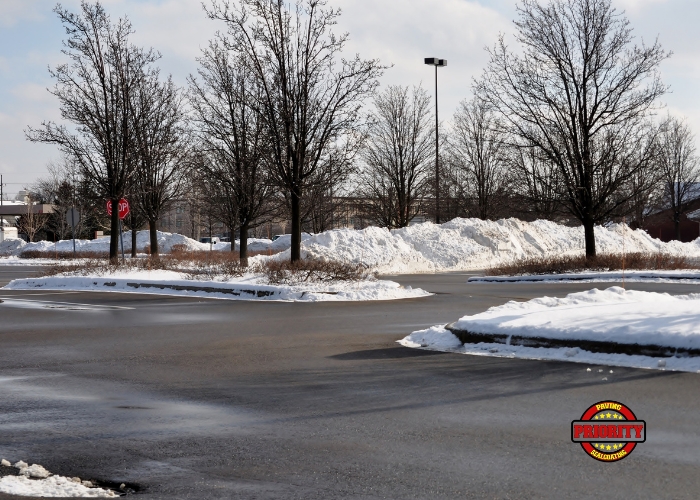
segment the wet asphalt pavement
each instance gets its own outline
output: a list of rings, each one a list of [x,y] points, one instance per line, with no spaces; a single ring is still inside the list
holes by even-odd
[[[394,342],[417,329],[454,320],[512,299],[526,299],[593,288],[591,284],[466,284],[467,274],[398,277],[399,282],[437,292],[432,298],[366,303],[266,303],[110,293],[18,292],[0,290],[0,457],[42,464],[55,474],[137,485],[143,499],[318,499],[589,498],[593,496],[644,499],[698,498],[700,487],[700,375],[618,368],[611,374],[583,364],[502,359],[411,350]],[[648,439],[625,460],[610,465],[594,461],[570,440],[570,425],[588,406],[605,398],[624,402],[648,425]],[[639,284],[633,288],[677,293],[700,292],[700,285]],[[0,267],[0,284],[30,273],[32,269]]]

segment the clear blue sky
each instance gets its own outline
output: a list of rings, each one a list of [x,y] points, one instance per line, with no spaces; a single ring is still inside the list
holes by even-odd
[[[471,79],[479,74],[486,61],[484,46],[493,44],[499,32],[511,33],[516,0],[330,0],[330,4],[344,9],[339,28],[350,33],[352,39],[347,51],[394,64],[382,80],[383,84],[423,85],[432,93],[432,69],[422,64],[422,57],[435,56],[448,59],[448,67],[440,70],[440,117],[449,120],[460,100],[469,97]],[[52,84],[46,68],[65,60],[59,50],[65,33],[52,11],[56,2],[49,0],[0,0],[0,170],[11,194],[45,174],[47,164],[58,157],[55,147],[30,143],[25,140],[23,131],[28,125],[38,126],[42,120],[59,120],[57,104],[46,88]],[[674,51],[674,56],[662,65],[662,76],[673,92],[664,98],[672,114],[687,117],[694,130],[700,132],[700,108],[697,91],[700,87],[700,35],[697,23],[700,18],[700,3],[696,0],[613,0],[615,7],[625,11],[638,37],[651,41],[658,36],[665,49]],[[177,82],[184,85],[186,76],[196,71],[196,58],[200,49],[220,26],[206,19],[199,0],[106,0],[102,3],[113,17],[129,16],[136,31],[135,42],[141,45],[152,46],[164,54],[160,64],[164,72],[172,74]],[[63,0],[63,6],[76,11],[80,0]]]

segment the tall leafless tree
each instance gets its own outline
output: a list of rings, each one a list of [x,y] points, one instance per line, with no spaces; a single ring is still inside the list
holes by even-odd
[[[79,14],[73,13],[58,5],[55,10],[68,35],[63,51],[71,62],[57,66],[49,72],[57,84],[49,91],[58,99],[62,119],[73,126],[45,121],[39,129],[29,128],[26,134],[30,141],[57,144],[64,154],[79,165],[82,176],[95,185],[104,199],[111,200],[114,208],[125,193],[136,167],[133,155],[135,150],[129,110],[130,103],[141,83],[147,67],[160,57],[156,52],[135,47],[128,41],[133,29],[128,19],[122,18],[113,23],[100,2],[90,3],[82,0]],[[114,261],[118,258],[118,234],[119,222],[117,210],[113,210],[111,222],[110,259]]]
[[[450,159],[453,166],[451,170],[460,195],[457,199],[463,206],[467,214],[483,219],[493,219],[503,214],[512,177],[508,168],[505,135],[498,116],[487,102],[476,95],[472,100],[462,102],[455,114],[450,144]]]
[[[529,144],[521,144],[516,141],[508,143],[507,152],[507,158],[513,181],[513,203],[519,206],[512,206],[513,211],[528,219],[542,218],[549,220],[553,220],[558,216],[562,215],[562,205],[561,201],[562,189],[559,169],[545,157],[541,153],[539,149]]]
[[[686,122],[678,118],[668,117],[663,124],[659,138],[659,164],[664,186],[662,196],[663,204],[671,210],[675,233],[675,239],[680,240],[680,223],[681,217],[688,209],[688,202],[700,197],[700,164],[696,153],[695,136]]]
[[[201,146],[201,154],[205,156],[199,165],[215,184],[217,196],[224,198],[220,202],[224,218],[232,233],[238,229],[240,234],[239,256],[245,266],[248,259],[248,232],[264,222],[275,207],[273,196],[274,185],[271,177],[268,132],[265,122],[254,106],[262,97],[262,89],[257,79],[218,42],[213,41],[199,59],[199,78],[190,77],[190,99]],[[231,250],[236,249],[232,241]]]
[[[632,31],[626,18],[612,7],[611,0],[552,0],[546,3],[535,0],[520,0],[516,37],[522,51],[510,51],[502,37],[490,52],[490,60],[483,77],[477,84],[479,91],[501,114],[515,134],[538,149],[543,158],[558,167],[563,185],[566,208],[583,224],[587,257],[596,256],[594,224],[603,222],[628,202],[632,193],[623,189],[631,177],[647,167],[653,158],[654,151],[646,135],[649,131],[645,123],[657,100],[668,89],[661,82],[658,72],[659,64],[669,56],[656,41],[653,45],[634,45]]]
[[[283,0],[212,0],[207,12],[211,18],[225,21],[228,35],[221,38],[227,48],[231,49],[262,88],[260,99],[254,104],[267,127],[273,168],[279,183],[288,192],[291,208],[291,261],[300,260],[302,202],[307,184],[333,151],[342,150],[355,155],[357,148],[339,147],[354,141],[362,124],[360,111],[363,100],[373,92],[383,68],[377,60],[362,60],[359,56],[346,60],[341,57],[349,35],[335,35],[332,30],[341,12],[327,7],[324,0],[299,0],[291,6]]]
[[[430,110],[430,97],[424,89],[418,87],[411,90],[407,87],[391,86],[374,98],[374,110],[366,144],[363,153],[364,167],[360,173],[358,184],[360,195],[367,199],[367,217],[374,222],[390,228],[405,227],[419,213],[424,197],[431,192],[434,127]]]
[[[186,165],[189,152],[189,136],[185,124],[183,96],[170,77],[165,81],[160,81],[158,70],[150,69],[133,95],[130,107],[137,167],[133,179],[132,190],[137,206],[136,213],[148,221],[150,236],[150,252],[153,257],[159,254],[157,230],[157,224],[163,212],[181,192],[182,178]]]

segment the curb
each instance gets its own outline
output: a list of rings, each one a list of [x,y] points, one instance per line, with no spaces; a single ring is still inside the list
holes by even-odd
[[[495,276],[473,277],[468,278],[467,283],[497,283],[540,282],[582,281],[593,282],[600,282],[621,281],[623,277],[620,273],[607,276],[593,275],[594,276],[577,275],[573,275],[541,275],[507,276],[503,277]],[[642,279],[647,280],[659,280],[657,279],[680,281],[700,281],[700,275],[691,276],[685,275],[667,275],[663,276],[657,275],[629,274],[623,278],[629,281]]]
[[[539,337],[528,337],[515,335],[478,333],[454,328],[454,323],[450,323],[444,327],[452,333],[464,344],[491,343],[528,347],[561,348],[577,348],[596,353],[637,355],[653,357],[693,357],[700,356],[700,349],[689,349],[655,345],[627,344],[613,342],[566,339],[554,339]]]

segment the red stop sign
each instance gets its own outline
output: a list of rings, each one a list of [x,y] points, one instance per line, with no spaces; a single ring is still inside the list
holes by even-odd
[[[118,209],[119,219],[123,219],[127,216],[130,210],[129,204],[127,200],[123,198],[119,200]],[[112,214],[112,201],[108,199],[107,204],[107,212],[110,217]]]

